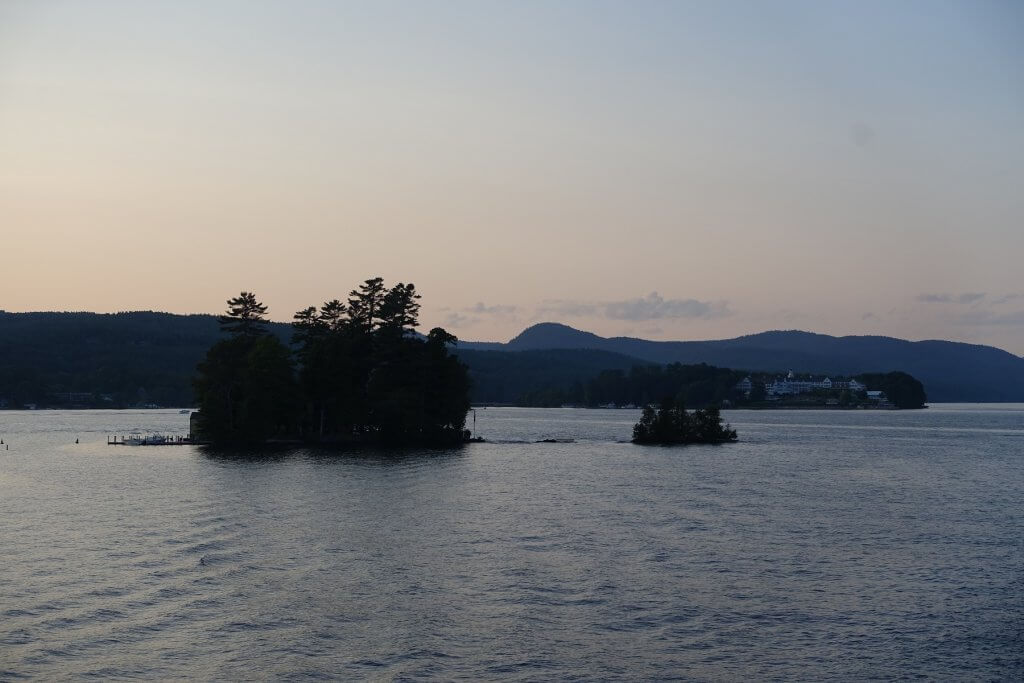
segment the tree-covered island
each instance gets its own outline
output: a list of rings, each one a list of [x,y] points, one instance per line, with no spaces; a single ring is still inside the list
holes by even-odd
[[[680,444],[715,444],[737,441],[737,433],[727,424],[723,425],[719,409],[713,406],[687,413],[682,402],[665,398],[657,410],[649,404],[644,407],[640,421],[633,428],[633,443],[669,445]]]
[[[295,441],[318,443],[381,442],[408,445],[443,445],[466,441],[465,418],[469,408],[469,380],[466,366],[448,351],[457,338],[438,327],[424,337],[416,333],[420,296],[413,285],[400,283],[388,289],[381,278],[370,278],[350,293],[346,301],[334,300],[298,311],[294,317],[293,351],[267,329],[266,308],[252,293],[244,292],[228,301],[228,313],[220,318],[221,330],[228,336],[214,344],[199,365],[194,385],[198,408],[198,439],[213,444],[232,444]]]

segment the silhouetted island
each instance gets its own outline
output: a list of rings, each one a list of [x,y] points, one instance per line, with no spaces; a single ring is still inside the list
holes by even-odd
[[[294,314],[293,352],[267,328],[266,307],[247,291],[228,301],[228,314],[220,318],[221,330],[230,336],[214,344],[198,367],[199,374],[194,383],[198,407],[198,440],[214,444],[263,443],[273,441],[294,441],[337,444],[377,442],[405,445],[444,445],[469,441],[464,421],[469,408],[469,381],[466,366],[448,351],[457,339],[441,328],[434,328],[425,337],[415,333],[420,305],[414,285],[399,283],[388,290],[380,278],[371,278],[351,292],[346,302],[336,299]]]
[[[665,399],[656,411],[650,404],[644,407],[641,419],[633,428],[633,443],[670,445],[675,444],[725,443],[737,441],[737,433],[727,424],[723,425],[718,407],[709,407],[688,413],[681,402],[674,402],[670,399]]]

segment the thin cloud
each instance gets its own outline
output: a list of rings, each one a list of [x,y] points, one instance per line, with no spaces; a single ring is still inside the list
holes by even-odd
[[[463,309],[464,313],[469,313],[477,315],[483,315],[501,317],[505,317],[513,315],[517,312],[518,308],[513,305],[486,305],[482,302],[478,302],[474,305]]]
[[[996,298],[991,302],[996,305],[1000,305],[1005,304],[1020,298],[1024,295],[1017,293],[1009,293]]]
[[[986,293],[978,292],[967,292],[957,295],[953,295],[946,293],[925,293],[919,294],[916,298],[917,301],[927,303],[946,303],[969,304],[982,300],[986,295]]]
[[[439,309],[448,313],[443,322],[446,327],[457,328],[464,328],[474,326],[482,322],[487,318],[514,319],[519,308],[513,305],[489,305],[478,301],[475,305],[456,310],[446,307]]]
[[[614,320],[625,320],[638,322],[665,319],[714,319],[733,315],[726,301],[702,301],[694,299],[665,299],[655,291],[644,297],[623,300],[590,302],[585,302],[566,300],[546,300],[538,310],[538,315],[553,314],[576,318],[585,317],[601,317]]]
[[[646,320],[692,318],[703,319],[721,318],[732,314],[725,302],[711,302],[692,299],[664,299],[655,291],[645,297],[621,301],[608,302],[603,305],[604,316],[611,319],[641,321]]]
[[[445,319],[444,322],[445,327],[460,328],[468,327],[479,323],[480,319],[475,317],[463,315],[457,312],[449,314]]]

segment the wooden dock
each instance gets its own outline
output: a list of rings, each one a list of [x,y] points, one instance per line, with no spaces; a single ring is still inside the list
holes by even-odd
[[[116,435],[107,437],[107,445],[146,446],[194,445],[196,442],[189,436],[171,436],[152,434],[154,435],[138,435],[120,436]]]

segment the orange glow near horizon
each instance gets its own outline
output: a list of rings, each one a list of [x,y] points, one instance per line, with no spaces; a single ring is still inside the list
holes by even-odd
[[[406,5],[406,12],[331,3],[221,5],[101,2],[85,4],[13,3],[0,8],[0,306],[10,311],[51,310],[221,312],[225,299],[244,289],[256,292],[278,320],[347,292],[368,276],[415,283],[423,295],[423,326],[443,325],[464,339],[505,341],[532,323],[551,319],[600,334],[667,339],[723,338],[774,328],[990,343],[1024,355],[1024,204],[1024,100],[1021,43],[1015,7],[964,3],[847,6],[837,35],[837,8],[782,2],[769,14],[753,4],[743,18],[714,4],[609,6],[569,2],[551,6]]]

